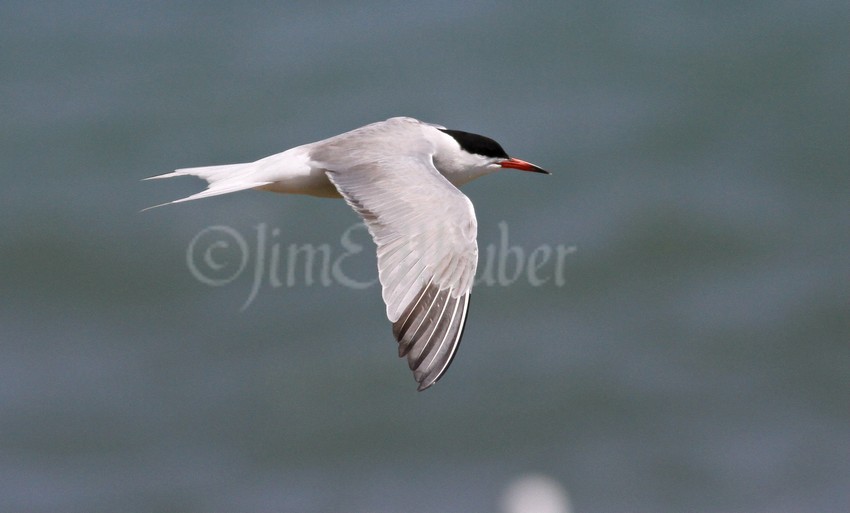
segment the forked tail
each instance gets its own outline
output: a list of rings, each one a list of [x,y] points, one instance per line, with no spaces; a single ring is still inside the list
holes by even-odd
[[[143,209],[142,211],[170,204],[205,198],[259,187],[273,183],[269,181],[257,181],[251,177],[254,169],[254,163],[236,164],[178,169],[173,172],[143,179],[147,180],[169,178],[183,176],[195,176],[206,180],[209,184],[206,190],[187,197]]]

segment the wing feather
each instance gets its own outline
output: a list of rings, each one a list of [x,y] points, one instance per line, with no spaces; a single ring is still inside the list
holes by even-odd
[[[406,357],[421,391],[434,384],[446,371],[459,345],[468,309],[470,291],[477,263],[477,226],[472,202],[437,171],[432,160],[434,145],[427,136],[428,126],[407,118],[392,118],[318,143],[311,149],[311,159],[325,169],[330,180],[349,204],[364,220],[377,246],[378,270],[388,319],[393,323],[393,332],[399,344],[399,357]]]

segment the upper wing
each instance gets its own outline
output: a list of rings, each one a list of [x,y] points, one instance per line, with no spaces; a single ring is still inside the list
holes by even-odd
[[[415,127],[392,128],[390,147],[386,146],[387,133],[370,125],[374,131],[359,135],[356,131],[323,142],[313,150],[312,158],[324,167],[330,180],[346,200],[363,218],[377,246],[378,270],[388,317],[393,324],[393,332],[399,343],[399,356],[406,356],[421,391],[435,383],[447,369],[461,339],[469,302],[469,295],[477,263],[477,226],[472,203],[440,174],[430,161],[433,150]]]

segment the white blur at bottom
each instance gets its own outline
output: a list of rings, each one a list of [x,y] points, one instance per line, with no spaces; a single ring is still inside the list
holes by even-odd
[[[539,474],[529,474],[516,479],[508,485],[501,499],[500,506],[501,513],[572,513],[572,508],[566,490],[555,480],[547,476]]]

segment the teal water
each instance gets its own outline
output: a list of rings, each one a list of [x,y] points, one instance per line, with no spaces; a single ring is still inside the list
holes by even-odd
[[[0,7],[0,155],[4,184],[0,193],[0,511],[100,511],[493,512],[506,483],[527,472],[543,472],[564,484],[577,512],[691,511],[698,512],[846,511],[850,498],[848,269],[850,205],[850,6],[845,2],[761,2],[734,3],[662,2],[421,3],[207,3],[204,8],[153,2],[3,3]],[[181,167],[247,161],[398,114],[495,137],[511,153],[555,172],[550,177],[504,172],[465,187],[476,207],[483,264],[487,246],[520,248],[526,264],[517,275],[509,256],[475,290],[464,342],[447,376],[422,394],[397,354],[377,287],[353,288],[294,267],[292,281],[274,287],[267,274],[249,305],[258,255],[326,244],[335,259],[343,253],[342,236],[358,219],[343,202],[248,192],[139,213],[139,209],[197,192],[197,181],[139,182],[141,178]],[[218,288],[199,281],[186,262],[192,238],[210,226],[227,226],[249,247],[245,270]],[[345,262],[346,276],[359,283],[374,279],[374,256],[362,230],[352,240],[366,249]],[[569,248],[558,267],[552,258],[530,278],[527,263],[536,247]],[[239,264],[234,244],[215,255],[216,263]],[[267,252],[257,252],[258,225],[267,230]]]

